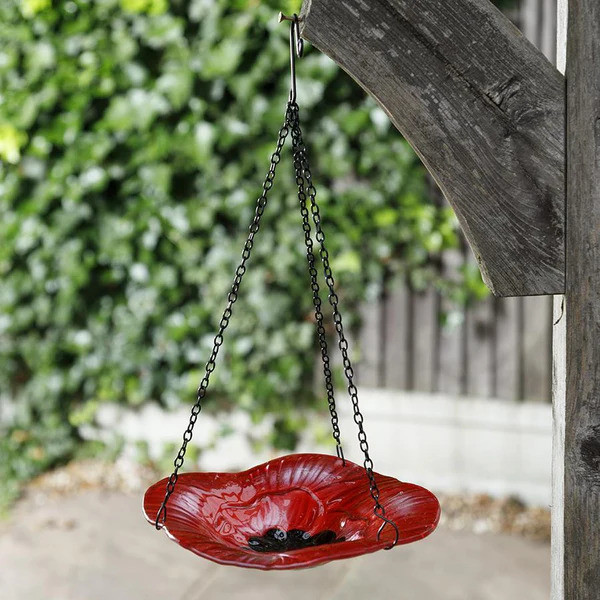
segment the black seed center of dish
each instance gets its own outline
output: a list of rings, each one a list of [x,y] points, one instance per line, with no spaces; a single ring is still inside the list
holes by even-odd
[[[249,538],[249,548],[258,552],[280,552],[299,549],[344,541],[344,537],[337,537],[335,532],[331,530],[325,530],[318,533],[313,536],[309,533],[299,529],[293,529],[287,532],[281,529],[269,529],[263,536],[254,536]]]

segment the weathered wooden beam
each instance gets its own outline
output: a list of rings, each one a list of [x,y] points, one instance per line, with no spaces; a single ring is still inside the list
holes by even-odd
[[[565,462],[564,500],[564,600],[583,600],[600,598],[600,3],[596,0],[569,0],[567,59],[567,226],[566,296],[567,300]]]
[[[378,102],[416,150],[454,208],[479,263],[485,281],[497,296],[562,293],[564,289],[564,78],[489,1],[478,0],[305,0],[301,15],[302,36],[341,65]]]

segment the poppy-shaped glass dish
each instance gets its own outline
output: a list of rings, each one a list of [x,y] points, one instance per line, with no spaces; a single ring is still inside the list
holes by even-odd
[[[294,454],[275,459],[240,473],[185,473],[180,475],[173,493],[168,502],[164,527],[169,537],[185,548],[200,556],[222,564],[262,569],[286,569],[312,567],[337,559],[353,557],[389,547],[394,541],[396,531],[389,525],[377,536],[383,521],[374,514],[374,508],[364,468],[347,460],[345,464],[335,456],[316,454]],[[398,526],[398,545],[423,539],[434,530],[440,518],[440,507],[437,498],[425,488],[375,473],[386,517]],[[153,525],[164,497],[167,478],[149,487],[144,496],[144,514]]]

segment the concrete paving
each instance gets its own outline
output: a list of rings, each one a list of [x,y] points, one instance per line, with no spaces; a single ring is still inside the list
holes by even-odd
[[[168,598],[174,600],[356,600],[360,599],[443,600],[546,600],[549,596],[550,551],[548,546],[516,537],[455,532],[441,528],[425,541],[345,561],[338,561],[313,569],[283,572],[264,572],[221,566],[198,558],[179,547],[146,523],[141,514],[141,497],[121,493],[92,490],[67,497],[49,499],[38,505],[30,501],[22,502],[7,522],[0,525],[0,597],[5,600],[148,600]]]

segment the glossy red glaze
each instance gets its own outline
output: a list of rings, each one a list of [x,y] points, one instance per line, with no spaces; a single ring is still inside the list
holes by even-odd
[[[194,553],[219,563],[261,569],[286,569],[316,566],[336,559],[347,558],[383,549],[394,540],[393,527],[387,526],[377,542],[377,532],[382,522],[373,512],[373,501],[369,493],[368,481],[363,467],[347,461],[345,467],[338,457],[318,454],[295,454],[278,458],[240,473],[185,473],[180,475],[174,492],[169,501],[165,529],[170,538]],[[386,516],[397,524],[399,531],[398,545],[420,540],[430,534],[436,527],[440,514],[439,502],[433,494],[422,487],[379,474],[375,474]],[[284,530],[300,529],[314,535],[330,529],[345,540],[306,548],[276,552],[257,552],[249,547],[249,537],[263,535],[272,528]],[[153,525],[164,496],[167,478],[149,487],[144,498],[144,514]]]

